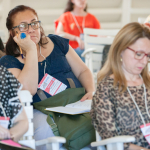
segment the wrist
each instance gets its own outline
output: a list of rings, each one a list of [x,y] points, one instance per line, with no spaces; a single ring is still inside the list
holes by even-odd
[[[77,41],[77,36],[74,36],[74,41]]]

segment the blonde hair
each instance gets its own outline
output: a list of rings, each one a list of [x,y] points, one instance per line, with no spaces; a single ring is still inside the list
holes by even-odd
[[[134,22],[126,25],[122,28],[116,36],[110,48],[107,59],[103,67],[98,73],[98,80],[97,84],[99,82],[106,77],[111,75],[112,73],[114,76],[114,86],[118,86],[116,85],[119,84],[119,91],[124,92],[127,88],[127,84],[126,79],[123,72],[121,58],[121,52],[134,43],[140,38],[148,38],[150,41],[150,32],[149,28],[143,25],[136,22]],[[149,89],[150,89],[150,79],[148,71],[148,63],[145,68],[143,70],[141,74],[142,77],[146,87]]]

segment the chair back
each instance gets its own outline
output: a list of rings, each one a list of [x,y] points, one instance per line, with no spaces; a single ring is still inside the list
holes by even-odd
[[[81,55],[85,57],[85,63],[91,71],[93,74],[98,72],[99,71],[101,67],[102,59],[103,50],[105,45],[111,45],[113,41],[116,34],[118,33],[119,29],[96,29],[84,28],[84,38],[85,50],[83,54]]]
[[[31,103],[33,100],[32,101],[32,96],[29,91],[25,90],[23,90],[18,93],[19,98],[23,105],[28,119],[29,124],[29,128],[27,132],[25,133],[23,137],[19,142],[19,143],[32,148],[33,149],[35,149],[35,140],[33,138],[34,133],[33,126],[33,121],[32,123],[33,115],[33,105],[32,107]]]
[[[145,22],[146,18],[142,17],[138,17],[138,22],[142,24]]]
[[[4,30],[0,30],[0,37],[2,40],[4,44],[5,38],[5,34]]]

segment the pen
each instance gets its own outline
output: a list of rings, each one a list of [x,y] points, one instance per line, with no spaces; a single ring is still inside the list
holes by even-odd
[[[20,53],[23,60],[23,55],[21,47],[19,45]],[[16,30],[17,36],[18,38],[18,32]]]

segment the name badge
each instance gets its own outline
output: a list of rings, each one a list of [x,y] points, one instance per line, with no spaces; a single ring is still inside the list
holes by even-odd
[[[81,40],[84,41],[84,34],[82,32],[80,35]]]
[[[142,132],[145,138],[149,144],[150,146],[150,123],[146,124],[145,126],[143,125],[140,126]]]
[[[67,88],[67,85],[64,84],[60,81],[50,75],[46,73],[45,75],[40,82],[38,86],[38,89],[39,87],[42,91],[43,90],[53,96],[56,94],[57,94],[63,91]]]
[[[8,129],[9,122],[10,118],[8,117],[4,118],[6,117],[0,117],[0,125],[7,129]]]

